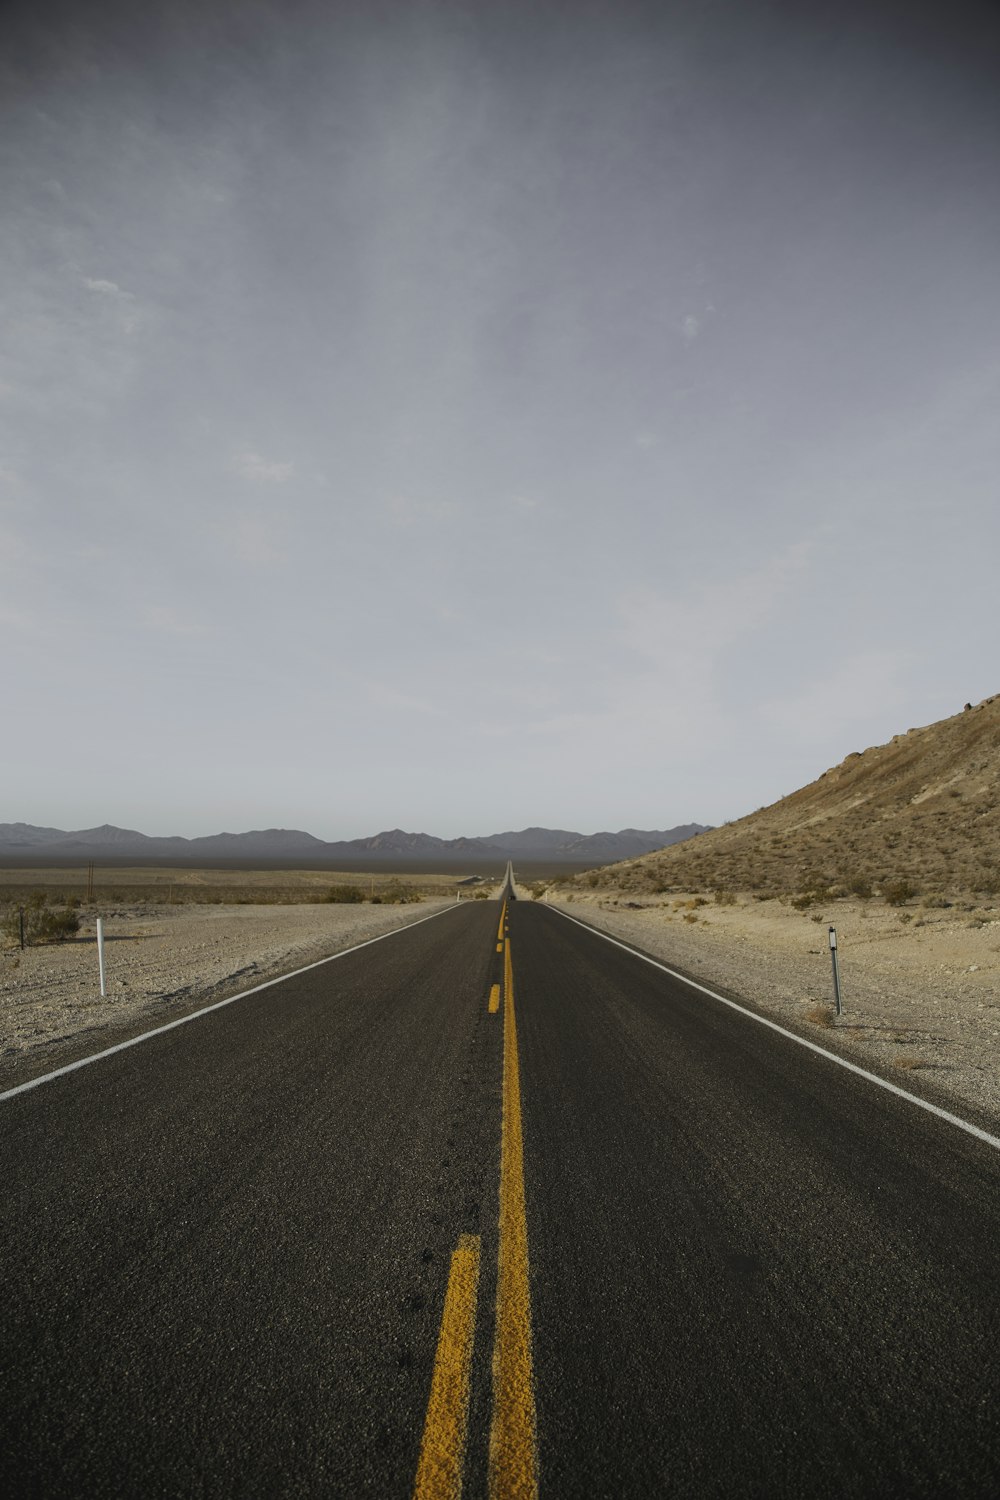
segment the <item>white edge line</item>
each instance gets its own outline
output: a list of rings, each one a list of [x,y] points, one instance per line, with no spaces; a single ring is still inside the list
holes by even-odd
[[[439,911],[381,934],[234,995],[218,1001],[117,1044],[53,1070],[0,1093],[0,1103],[62,1076],[137,1045],[150,1039],[259,992],[405,931],[457,908],[462,903],[456,902]]]
[[[584,921],[570,915],[557,906],[547,906],[548,910],[554,911],[568,920],[662,971],[690,987],[737,1011],[742,1015],[778,1033],[814,1053],[952,1124],[1000,1151],[1000,1139],[965,1120],[919,1097],[813,1042],[800,1036],[778,1023],[718,993]]]

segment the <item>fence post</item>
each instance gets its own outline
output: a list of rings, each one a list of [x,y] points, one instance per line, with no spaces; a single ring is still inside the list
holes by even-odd
[[[96,923],[100,982],[100,994],[102,998],[106,998],[103,921],[99,916]]]
[[[842,1014],[842,1002],[836,929],[832,924],[829,928],[829,940],[831,953],[835,1003],[835,1012],[838,1016]]]

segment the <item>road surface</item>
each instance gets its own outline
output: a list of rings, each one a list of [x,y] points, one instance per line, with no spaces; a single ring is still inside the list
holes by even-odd
[[[0,1102],[4,1266],[1,1478],[15,1495],[331,1495],[610,1496],[994,1495],[1000,1491],[1000,1150],[718,1002],[547,907],[472,901]]]

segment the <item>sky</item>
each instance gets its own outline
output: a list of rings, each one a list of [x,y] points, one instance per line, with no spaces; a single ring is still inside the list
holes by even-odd
[[[846,755],[998,692],[1000,529],[1000,17],[992,5],[764,3],[760,0],[534,0],[182,0],[90,6],[7,0],[0,66],[0,717],[0,819],[76,829],[104,822],[183,836],[280,825],[343,839],[397,826],[453,838],[536,824],[585,831],[734,819],[805,784]]]

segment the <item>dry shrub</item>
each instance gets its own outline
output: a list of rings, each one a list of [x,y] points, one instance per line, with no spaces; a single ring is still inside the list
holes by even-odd
[[[355,885],[344,885],[331,886],[322,901],[333,904],[359,904],[365,901],[365,893],[361,888]]]
[[[80,927],[80,921],[74,909],[68,905],[62,910],[47,907],[47,894],[40,891],[32,894],[24,904],[22,916],[17,907],[11,906],[0,925],[0,929],[11,944],[19,943],[23,920],[24,941],[27,946],[53,941],[62,941],[76,936]]]
[[[814,1004],[806,1013],[806,1019],[813,1024],[825,1028],[833,1027],[835,1020],[835,1013],[831,1007],[821,1004]]]
[[[882,895],[887,905],[901,906],[908,900],[918,894],[918,888],[913,882],[905,878],[897,878],[883,882],[881,890]]]

